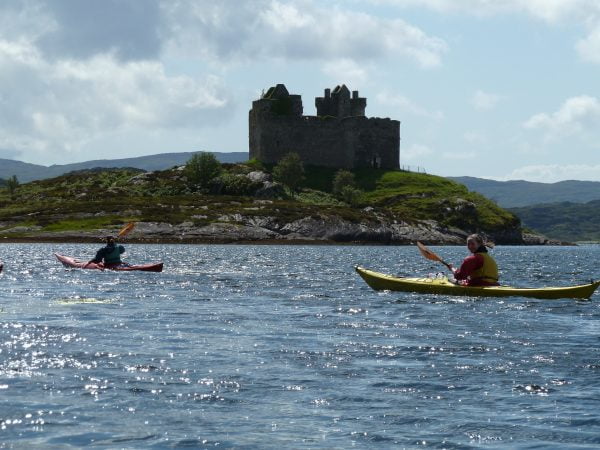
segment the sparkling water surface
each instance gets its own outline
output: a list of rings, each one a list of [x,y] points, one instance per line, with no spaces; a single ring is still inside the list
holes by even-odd
[[[2,244],[0,254],[6,265],[0,280],[0,443],[5,447],[77,447],[90,445],[111,448],[167,447],[232,448],[422,448],[599,448],[600,440],[600,292],[591,301],[469,298],[372,291],[353,270],[355,264],[392,274],[418,276],[443,270],[443,266],[423,259],[415,247],[317,246],[127,245],[129,263],[165,261],[164,273],[120,272],[65,269],[53,257],[54,251],[87,259],[95,254],[96,245],[54,244]],[[553,286],[581,284],[600,277],[600,245],[571,247],[498,247],[493,251],[505,283],[517,286]],[[431,247],[446,260],[458,264],[467,253],[464,247]]]

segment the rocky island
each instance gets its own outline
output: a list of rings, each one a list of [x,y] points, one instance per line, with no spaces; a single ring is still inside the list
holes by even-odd
[[[6,189],[0,190],[0,238],[4,241],[96,241],[104,235],[114,233],[127,222],[134,221],[137,226],[127,239],[139,242],[217,243],[313,243],[410,244],[418,240],[431,244],[462,244],[469,233],[481,232],[499,244],[535,244],[556,243],[523,230],[517,217],[480,195],[455,182],[428,174],[369,168],[348,171],[354,187],[335,194],[336,169],[304,166],[304,182],[293,191],[273,177],[274,166],[266,167],[254,161],[242,164],[218,164],[217,174],[204,184],[194,179],[189,167],[182,166],[160,171],[147,172],[136,169],[98,169],[75,172],[51,179],[35,181],[21,185],[11,193]]]

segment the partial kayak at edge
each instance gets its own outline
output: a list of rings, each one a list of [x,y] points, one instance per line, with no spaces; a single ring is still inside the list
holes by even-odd
[[[355,266],[356,271],[370,287],[376,290],[383,290],[462,296],[485,297],[506,297],[517,296],[542,299],[559,299],[563,298],[588,299],[600,285],[600,281],[593,282],[583,285],[560,287],[518,288],[507,286],[489,286],[481,287],[465,286],[454,284],[445,277],[441,278],[416,278],[395,277],[363,268],[359,266]]]
[[[90,263],[71,257],[55,253],[56,258],[66,267],[75,268],[95,270],[131,271],[162,272],[163,266],[163,262],[139,265],[132,265],[124,264],[104,266],[103,264]]]

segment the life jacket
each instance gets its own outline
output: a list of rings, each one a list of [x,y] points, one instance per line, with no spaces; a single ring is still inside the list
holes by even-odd
[[[482,266],[478,269],[474,270],[470,275],[469,284],[497,284],[499,277],[497,265],[494,259],[486,252],[475,252],[483,258],[484,262]]]
[[[121,254],[119,245],[116,245],[112,247],[106,247],[109,251],[105,254],[103,259],[104,259],[105,264],[119,264],[121,263],[120,254]]]

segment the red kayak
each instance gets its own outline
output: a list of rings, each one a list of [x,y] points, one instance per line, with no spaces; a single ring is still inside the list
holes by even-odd
[[[149,264],[137,265],[131,265],[124,263],[113,265],[106,265],[102,263],[89,263],[86,261],[82,261],[78,259],[62,255],[55,253],[55,256],[65,267],[87,269],[105,270],[124,271],[137,271],[158,272],[162,272],[163,266],[163,262]]]

